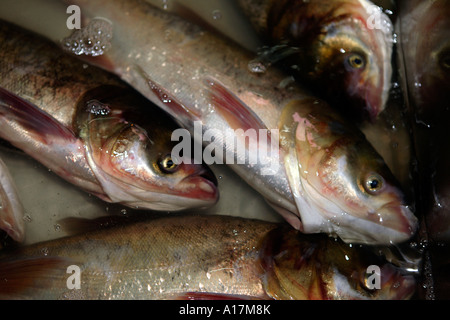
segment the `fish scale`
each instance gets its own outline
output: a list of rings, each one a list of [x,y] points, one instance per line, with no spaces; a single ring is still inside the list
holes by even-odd
[[[4,253],[0,257],[0,271],[5,281],[0,282],[0,298],[43,299],[175,299],[324,299],[408,299],[414,291],[415,282],[413,277],[384,261],[369,249],[355,246],[351,247],[326,236],[304,236],[286,225],[228,216],[185,215],[124,223],[108,228],[32,245]],[[374,263],[380,266],[384,285],[378,290],[367,290],[364,283],[366,268]],[[69,266],[80,267],[80,288],[72,291],[67,287],[68,280],[73,274],[66,272]],[[22,272],[26,272],[27,277],[21,279]]]

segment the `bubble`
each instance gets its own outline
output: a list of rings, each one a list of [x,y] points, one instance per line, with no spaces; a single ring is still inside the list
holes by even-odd
[[[212,16],[214,20],[220,20],[222,17],[222,12],[221,14],[220,10],[215,10],[212,12]]]
[[[47,256],[49,253],[49,251],[47,247],[45,247],[41,249],[41,253],[45,256]]]
[[[108,20],[100,18],[94,18],[88,25],[81,29],[73,31],[72,35],[62,40],[64,50],[69,51],[77,55],[99,56],[104,54],[111,46],[112,30],[112,25]]]
[[[267,67],[260,61],[258,60],[253,60],[248,63],[248,68],[250,72],[255,73],[259,73],[261,74],[266,72],[267,71]]]
[[[91,100],[87,102],[86,110],[90,113],[100,116],[108,115],[110,112],[111,111],[109,107],[106,105],[96,100]]]

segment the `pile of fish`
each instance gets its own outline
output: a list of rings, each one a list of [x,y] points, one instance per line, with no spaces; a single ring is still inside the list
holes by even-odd
[[[435,181],[423,181],[431,168],[423,168],[420,153],[429,157],[431,152],[419,150],[433,140],[414,125],[420,122],[440,137],[442,116],[436,114],[435,106],[447,116],[449,106],[443,89],[448,81],[449,50],[448,37],[437,35],[428,39],[431,44],[415,43],[416,32],[408,20],[420,19],[427,28],[434,28],[438,20],[444,30],[450,3],[445,0],[375,4],[365,0],[308,1],[240,0],[233,2],[234,14],[243,18],[255,42],[247,46],[197,12],[198,2],[177,0],[160,5],[149,0],[84,0],[47,2],[42,16],[37,9],[43,2],[22,0],[17,3],[28,8],[31,16],[13,17],[8,14],[9,2],[0,6],[0,137],[16,152],[25,153],[69,183],[104,202],[134,209],[134,219],[124,219],[62,238],[25,245],[24,208],[7,167],[0,161],[0,227],[15,243],[5,245],[0,254],[0,299],[19,299],[408,299],[414,296],[421,277],[423,250],[416,250],[412,244],[427,237],[424,183],[436,186]],[[278,213],[284,222],[275,223],[246,217],[246,211],[236,217],[208,214],[221,201],[218,193],[224,191],[210,166],[226,165]],[[58,28],[37,27],[35,22],[51,12],[53,20],[63,22]],[[80,271],[78,285],[69,284],[67,269]],[[430,64],[419,70],[414,61],[430,54]],[[446,152],[440,151],[435,170],[447,170],[440,162]],[[76,22],[78,13],[82,25],[69,29],[69,21]],[[399,159],[391,151],[391,144],[404,156]],[[403,135],[405,146],[400,147],[394,142]],[[399,79],[401,89],[395,90],[394,79]],[[435,223],[448,218],[430,216]],[[214,9],[214,20],[223,14]]]

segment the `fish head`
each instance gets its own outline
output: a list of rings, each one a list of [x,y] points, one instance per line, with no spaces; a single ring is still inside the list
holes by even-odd
[[[403,242],[412,237],[417,228],[417,219],[405,201],[405,197],[397,181],[381,157],[370,144],[362,133],[347,123],[337,114],[326,109],[326,104],[315,104],[315,110],[302,115],[298,112],[290,112],[295,124],[295,129],[291,130],[289,139],[295,143],[295,148],[290,149],[285,165],[305,232],[310,233],[325,232],[329,234],[336,234],[343,240],[349,243],[384,244]]]
[[[393,41],[392,34],[392,26],[386,23],[385,29],[368,29],[366,21],[353,17],[334,20],[326,25],[314,42],[311,59],[313,68],[311,69],[310,74],[320,86],[320,90],[325,90],[328,97],[334,98],[338,97],[338,103],[343,112],[356,119],[364,118],[374,121],[384,109],[388,99],[391,86],[392,69],[391,65]]]
[[[394,40],[393,25],[389,17],[377,6],[366,0],[350,1],[346,0],[328,1],[295,1],[281,0],[273,3],[274,12],[269,24],[272,28],[272,38],[298,50],[290,50],[294,53],[286,58],[285,64],[298,74],[307,84],[311,83],[311,89],[324,98],[331,100],[348,116],[358,120],[367,120],[374,121],[384,109],[388,99],[391,87],[392,69],[392,57]]]
[[[331,292],[340,299],[351,300],[351,299],[368,300],[403,300],[411,298],[415,291],[417,282],[414,274],[405,269],[387,261],[383,256],[375,253],[375,249],[371,247],[357,246],[345,244],[339,241],[335,241],[332,243],[328,243],[331,254],[324,257],[323,258],[330,267],[323,276],[323,280]]]
[[[114,94],[113,98],[104,98],[100,100],[87,100],[88,111],[84,127],[84,140],[86,141],[89,164],[101,184],[106,195],[112,202],[119,202],[133,207],[156,210],[176,211],[192,208],[205,208],[211,206],[217,202],[218,198],[217,180],[210,168],[203,164],[197,164],[193,161],[181,161],[172,157],[172,151],[176,144],[171,138],[173,132],[178,128],[170,117],[156,106],[148,103],[142,96],[138,98],[128,95],[118,97]],[[130,104],[139,107],[126,110]]]
[[[357,245],[346,244],[338,239],[334,239],[324,235],[305,235],[292,229],[280,228],[271,231],[263,243],[261,254],[265,291],[271,297],[277,299],[310,300],[400,300],[410,298],[415,292],[416,280],[413,274],[402,268],[390,263],[381,255],[376,254],[374,248]]]

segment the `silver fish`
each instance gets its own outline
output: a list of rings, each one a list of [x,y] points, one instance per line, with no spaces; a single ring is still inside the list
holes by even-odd
[[[76,31],[60,44],[69,51],[76,52],[80,41],[88,42],[86,30],[99,31],[92,27],[99,19],[111,23],[110,49],[98,57],[88,57],[88,61],[115,73],[173,116],[196,137],[195,125],[199,123],[203,134],[211,130],[222,133],[232,129],[236,140],[241,141],[246,138],[236,130],[252,130],[280,131],[279,151],[268,153],[277,137],[267,133],[259,138],[265,138],[265,143],[258,143],[255,149],[229,150],[224,137],[217,134],[213,145],[218,150],[224,147],[223,155],[231,152],[233,161],[227,164],[262,195],[296,228],[308,233],[324,232],[338,236],[346,241],[364,243],[388,243],[405,241],[413,235],[417,226],[417,220],[405,202],[401,191],[384,162],[360,132],[335,112],[330,106],[308,93],[297,84],[288,81],[285,74],[275,69],[270,69],[262,75],[248,71],[248,63],[254,55],[204,29],[140,1],[75,1],[83,14],[84,29]],[[262,156],[256,164],[248,162],[249,157],[256,153]],[[55,39],[55,33],[42,31],[48,37]],[[269,170],[270,174],[263,174],[269,163]]]
[[[120,203],[132,207],[171,211],[210,206],[216,203],[218,196],[217,181],[208,167],[198,164],[175,164],[170,154],[174,144],[171,140],[171,133],[178,128],[170,117],[115,77],[97,68],[89,67],[42,38],[4,22],[0,22],[0,72],[3,76],[0,80],[0,136],[28,154],[71,183],[109,202]]]
[[[409,299],[414,292],[416,283],[414,276],[387,262],[367,248],[349,245],[323,235],[303,235],[286,224],[278,224],[226,216],[200,216],[194,215],[154,219],[120,225],[75,236],[40,243],[4,253],[0,258],[0,273],[5,281],[0,281],[0,297],[4,299],[171,299],[271,299],[282,300]],[[379,267],[379,282],[372,283],[370,267]]]

